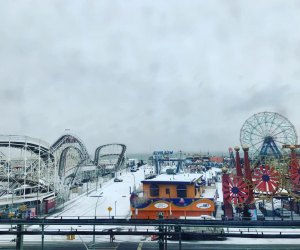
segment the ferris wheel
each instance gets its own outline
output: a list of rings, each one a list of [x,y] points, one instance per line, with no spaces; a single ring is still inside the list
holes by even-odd
[[[254,155],[260,155],[264,156],[268,155],[272,155],[278,158],[281,156],[281,148],[283,144],[293,145],[297,144],[297,134],[295,128],[291,122],[286,118],[278,113],[272,112],[261,112],[255,114],[245,121],[240,131],[240,141],[241,145],[248,145],[250,149]]]

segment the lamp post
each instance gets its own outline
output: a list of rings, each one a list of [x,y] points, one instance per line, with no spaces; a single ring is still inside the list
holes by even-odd
[[[96,170],[95,171],[97,180],[96,178],[96,192],[98,189],[98,176],[99,178],[98,173],[98,168],[96,165]]]
[[[117,205],[116,207],[117,201],[115,201],[115,216],[116,218],[116,213]]]
[[[169,201],[170,209],[169,214],[171,218],[172,215],[172,202],[170,196],[170,191],[169,194]]]
[[[95,249],[95,222],[94,220],[93,229],[93,249]],[[94,213],[95,217],[94,219],[96,220],[96,216],[97,206],[100,196],[100,193],[98,197],[97,196],[96,206],[95,204],[95,209]]]
[[[133,191],[136,191],[135,178],[135,176],[132,172],[132,174],[134,178],[134,180]]]

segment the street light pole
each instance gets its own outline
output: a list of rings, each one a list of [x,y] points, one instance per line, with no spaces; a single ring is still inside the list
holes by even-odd
[[[135,176],[132,172],[132,174],[134,178],[134,180],[133,191],[136,191],[135,178]]]
[[[116,218],[116,213],[117,205],[116,207],[117,201],[115,201],[115,216]]]
[[[96,166],[96,172],[95,170],[96,176],[97,179],[96,180],[96,192],[98,189],[98,169]]]
[[[95,249],[95,222],[94,220],[93,231],[93,249]],[[100,193],[99,196],[98,195],[95,207],[95,212],[94,215],[95,213],[95,218],[94,218],[96,221],[96,217],[97,205],[100,197]]]
[[[170,190],[169,193],[169,199],[170,211],[169,212],[171,218],[172,215],[172,202],[170,196]]]

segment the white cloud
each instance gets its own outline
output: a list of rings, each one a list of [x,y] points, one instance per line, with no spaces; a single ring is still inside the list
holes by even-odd
[[[100,145],[112,142],[126,143],[130,152],[152,151],[159,148],[179,150],[224,150],[238,143],[239,131],[245,120],[255,113],[267,110],[284,113],[298,129],[300,125],[297,111],[299,86],[300,33],[296,32],[300,22],[298,1],[218,1],[207,2],[203,1],[116,1],[10,1],[1,4],[0,17],[0,99],[2,119],[0,126],[1,134],[25,134],[47,140],[51,143],[63,133],[65,128],[69,128],[83,140],[91,151]]]

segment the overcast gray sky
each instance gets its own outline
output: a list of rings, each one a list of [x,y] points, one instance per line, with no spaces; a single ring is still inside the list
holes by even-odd
[[[300,76],[300,1],[261,1],[200,1],[156,0],[142,1],[92,0],[86,1],[70,0],[2,1],[0,3],[0,103],[1,111],[0,134],[18,134],[32,136],[52,143],[68,129],[82,139],[91,153],[100,145],[116,142],[127,144],[128,152],[150,152],[156,150],[213,151],[227,151],[227,147],[239,144],[239,133],[244,121],[257,112],[268,111],[278,112],[288,118],[299,132],[300,126],[299,104]]]

